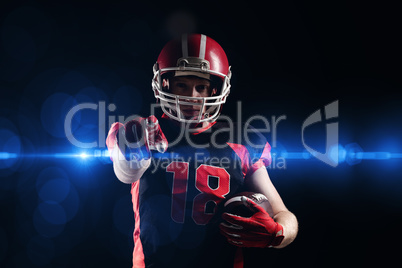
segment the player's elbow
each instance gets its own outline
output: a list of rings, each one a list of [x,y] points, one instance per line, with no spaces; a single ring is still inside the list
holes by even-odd
[[[128,184],[134,183],[136,181],[140,179],[145,172],[149,166],[151,161],[152,160],[148,159],[146,160],[142,160],[138,163],[136,163],[136,167],[132,167],[130,161],[122,160],[113,161],[113,166],[116,177],[122,182]]]
[[[124,172],[119,166],[114,163],[113,165],[114,171],[116,176],[119,180],[120,181],[124,183],[129,184],[133,183],[139,179],[139,177],[137,176],[133,176]]]

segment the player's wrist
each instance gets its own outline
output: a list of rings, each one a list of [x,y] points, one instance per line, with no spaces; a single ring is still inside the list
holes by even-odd
[[[271,248],[279,248],[281,244],[284,239],[284,226],[278,223],[276,223],[275,233],[272,236],[272,237],[269,242],[268,247]]]

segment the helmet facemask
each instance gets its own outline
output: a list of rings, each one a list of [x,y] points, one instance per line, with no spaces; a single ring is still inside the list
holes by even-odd
[[[226,99],[230,92],[230,81],[231,73],[229,68],[228,75],[213,71],[209,69],[209,62],[203,59],[192,57],[188,57],[186,58],[180,58],[177,62],[177,67],[172,67],[160,69],[157,63],[154,66],[154,76],[152,82],[152,87],[156,98],[160,100],[161,107],[164,113],[171,118],[177,121],[187,123],[191,123],[214,122],[219,116],[222,108],[222,104],[226,102]],[[196,74],[197,77],[202,78],[210,77],[211,84],[216,88],[216,93],[211,96],[205,97],[194,97],[172,94],[167,88],[163,86],[163,80],[171,78],[178,73],[187,74],[191,75]],[[193,116],[187,116],[183,113],[181,108],[186,107],[186,106],[199,107],[199,113]]]

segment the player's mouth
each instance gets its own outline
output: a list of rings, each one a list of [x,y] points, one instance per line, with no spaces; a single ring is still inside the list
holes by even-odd
[[[185,109],[181,109],[182,114],[187,117],[199,116],[198,115],[200,110],[199,109],[195,109],[187,108]]]

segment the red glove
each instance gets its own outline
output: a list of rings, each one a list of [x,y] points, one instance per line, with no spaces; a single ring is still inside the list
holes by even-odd
[[[262,248],[276,246],[280,245],[284,237],[283,232],[283,228],[280,224],[276,223],[262,207],[258,206],[255,202],[246,197],[245,204],[252,210],[257,212],[249,218],[238,216],[228,213],[223,213],[222,218],[228,223],[220,223],[220,232],[225,236],[230,244],[241,247],[258,247]]]

